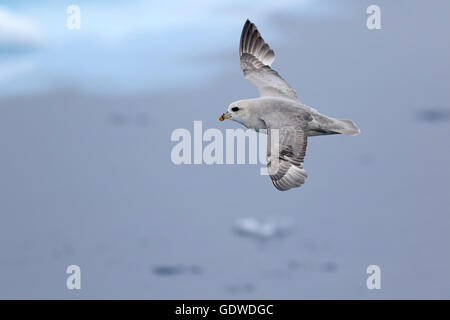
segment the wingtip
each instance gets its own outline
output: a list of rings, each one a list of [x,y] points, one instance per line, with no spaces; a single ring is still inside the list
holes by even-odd
[[[247,18],[244,25],[244,28],[248,28],[255,25],[254,24],[249,18]]]

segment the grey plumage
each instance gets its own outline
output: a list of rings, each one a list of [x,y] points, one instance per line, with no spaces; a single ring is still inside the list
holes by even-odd
[[[260,98],[240,100],[230,104],[228,111],[221,119],[229,118],[257,131],[267,130],[268,134],[267,159],[269,175],[275,187],[282,191],[301,186],[305,182],[307,175],[303,167],[304,158],[306,153],[307,136],[338,134],[355,135],[360,132],[358,127],[350,120],[342,120],[329,117],[321,114],[316,110],[303,104],[298,98],[295,91],[271,66],[276,54],[264,40],[254,24],[247,20],[242,31],[239,51],[241,66],[245,77],[259,90]],[[276,133],[279,139],[273,139]]]

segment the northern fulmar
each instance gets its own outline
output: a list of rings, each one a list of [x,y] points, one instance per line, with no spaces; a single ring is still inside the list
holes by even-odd
[[[230,104],[227,111],[220,116],[219,120],[231,119],[250,129],[268,133],[267,151],[267,166],[270,177],[275,187],[279,190],[283,191],[303,185],[308,175],[303,167],[306,150],[308,136],[312,136],[338,134],[357,135],[360,131],[353,121],[337,119],[320,114],[317,110],[303,104],[298,98],[295,91],[271,66],[275,58],[274,52],[261,36],[255,25],[247,19],[241,34],[239,51],[241,68],[245,78],[253,84],[258,90],[261,97],[236,101]]]

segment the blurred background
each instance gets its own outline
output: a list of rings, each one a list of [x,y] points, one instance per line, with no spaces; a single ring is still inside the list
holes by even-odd
[[[42,1],[0,0],[0,298],[120,299],[304,299],[367,299],[450,298],[450,196],[449,192],[450,134],[450,2],[444,0],[352,1],[323,0],[273,1],[108,1],[104,0]],[[234,122],[218,123],[217,118],[233,100],[257,96],[257,90],[243,78],[239,65],[238,48],[241,29],[247,17],[252,20],[277,54],[273,67],[296,89],[300,100],[327,115],[356,121],[362,132],[356,137],[338,136],[310,138],[304,166],[310,176],[302,188],[282,193],[273,187],[268,177],[259,175],[260,165],[174,165],[170,159],[172,131],[180,127],[192,131],[194,120],[203,120],[203,128],[239,128]],[[66,289],[66,268],[73,263],[81,267],[82,290]],[[381,290],[366,289],[366,267],[373,264],[381,267]],[[368,30],[366,8],[374,3],[381,7],[381,30]],[[74,4],[81,8],[81,30],[71,30],[66,27],[67,7]]]

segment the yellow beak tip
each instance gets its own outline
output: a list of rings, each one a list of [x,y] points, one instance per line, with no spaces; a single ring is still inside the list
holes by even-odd
[[[224,119],[225,118],[221,115],[219,118],[219,121],[223,121]]]

